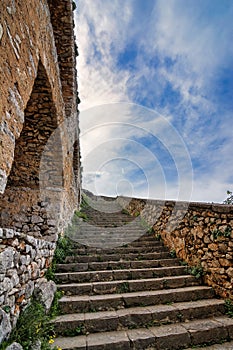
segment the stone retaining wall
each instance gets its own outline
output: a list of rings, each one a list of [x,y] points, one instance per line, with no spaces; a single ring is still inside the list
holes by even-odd
[[[233,299],[233,206],[228,205],[201,203],[196,203],[134,199],[130,200],[121,196],[118,200],[131,214],[136,216],[140,213],[142,218],[151,226],[153,226],[156,235],[161,235],[165,244],[170,250],[174,250],[179,258],[191,266],[201,266],[205,273],[204,278],[204,282],[215,289],[220,296]]]
[[[6,336],[10,334],[12,327],[16,324],[17,318],[22,308],[26,306],[35,288],[45,281],[44,275],[46,270],[51,263],[53,254],[55,249],[55,243],[50,242],[21,233],[11,229],[0,229],[0,309],[0,343]]]

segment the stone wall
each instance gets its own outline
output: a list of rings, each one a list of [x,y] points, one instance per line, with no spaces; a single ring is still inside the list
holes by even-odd
[[[11,328],[15,323],[20,310],[27,304],[35,286],[44,283],[44,274],[52,258],[57,238],[71,218],[75,209],[79,206],[81,186],[78,114],[77,106],[79,102],[77,90],[76,69],[77,48],[75,43],[73,14],[74,6],[72,0],[27,0],[23,1],[3,0],[1,4],[0,19],[0,286],[0,334],[8,335]],[[0,336],[0,343],[4,338]]]
[[[52,211],[51,216],[55,215],[59,225],[64,226],[71,216],[80,196],[80,165],[78,116],[77,105],[78,99],[76,77],[76,58],[77,52],[73,29],[73,4],[71,0],[60,1],[32,0],[17,2],[13,0],[4,0],[1,7],[0,20],[1,27],[0,48],[0,95],[1,99],[0,110],[0,189],[1,196],[0,200],[1,218],[0,227],[15,227],[13,220],[15,213],[15,204],[11,203],[10,199],[16,191],[18,198],[24,197],[24,206],[27,205],[27,214],[29,208],[44,199],[51,203],[56,198],[54,208],[50,207]],[[26,187],[28,191],[28,201],[25,197]],[[40,198],[36,197],[39,190]],[[34,203],[29,202],[34,197]],[[6,216],[10,218],[9,223]]]
[[[39,239],[33,237],[10,229],[0,229],[0,245],[1,249],[0,258],[0,342],[10,334],[12,327],[16,324],[17,318],[21,310],[28,302],[35,288],[36,288],[44,281],[43,277],[47,268],[51,262],[55,247],[55,243]]]
[[[130,200],[121,196],[118,200],[131,214],[136,216],[140,213],[142,218],[151,226],[153,226],[155,233],[161,236],[165,244],[170,250],[174,250],[179,258],[191,266],[202,266],[205,273],[204,278],[204,282],[213,287],[220,296],[233,299],[233,206],[228,205],[201,203],[195,203],[134,199]]]

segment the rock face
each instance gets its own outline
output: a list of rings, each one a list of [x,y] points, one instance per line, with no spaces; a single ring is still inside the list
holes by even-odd
[[[118,199],[122,205],[126,204],[129,211],[133,214],[140,213],[142,218],[148,222],[153,227],[156,234],[161,236],[165,243],[170,249],[175,251],[177,256],[192,266],[201,266],[205,273],[204,279],[206,283],[214,288],[218,294],[225,298],[229,298],[233,299],[233,272],[232,268],[233,264],[233,206],[229,205],[220,205],[204,203],[193,203],[151,200],[147,201],[139,199],[132,199],[128,204],[128,198],[122,197]]]
[[[67,225],[80,200],[80,164],[78,114],[77,106],[78,100],[76,77],[76,59],[77,51],[73,29],[73,0],[35,0],[15,1],[3,1],[0,13],[0,94],[1,98],[0,109],[0,306],[3,312],[0,321],[1,336],[0,341],[7,336],[9,327],[14,326],[20,311],[28,302],[36,285],[40,284],[46,270],[52,259],[58,234]],[[48,308],[53,288],[42,286],[48,292],[49,298],[45,303]]]

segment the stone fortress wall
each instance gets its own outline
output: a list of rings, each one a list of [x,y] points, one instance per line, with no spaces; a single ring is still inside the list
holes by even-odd
[[[78,114],[77,106],[79,102],[76,79],[76,64],[77,48],[75,43],[73,13],[75,5],[71,0],[2,0],[0,12],[0,308],[0,343],[9,333],[22,308],[26,305],[36,286],[44,282],[43,276],[52,259],[57,237],[69,221],[80,200],[81,179],[80,170]]]
[[[140,212],[141,217],[148,225],[153,227],[156,235],[160,235],[167,247],[177,255],[178,258],[192,267],[203,269],[204,275],[203,279],[206,284],[213,287],[218,295],[224,298],[229,298],[233,300],[233,205],[226,205],[206,203],[165,201],[158,200],[130,199],[126,197],[119,197],[118,200],[121,205],[125,207],[132,215],[137,216]]]

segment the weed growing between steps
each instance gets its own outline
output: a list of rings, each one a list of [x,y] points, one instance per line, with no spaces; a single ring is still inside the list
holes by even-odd
[[[189,267],[188,266],[187,270],[190,274],[194,276],[198,279],[202,278],[205,274],[205,273],[202,266],[200,265],[197,266]]]
[[[130,214],[128,210],[124,208],[121,210],[121,212],[122,214],[130,216]]]
[[[72,241],[65,235],[66,236],[59,236],[58,240],[57,241],[56,248],[54,254],[53,260],[51,265],[47,270],[45,276],[48,280],[52,280],[55,281],[55,275],[56,265],[60,263],[64,263],[66,257],[71,254],[71,252],[73,245]],[[68,227],[67,231],[69,229]]]
[[[162,241],[162,237],[161,234],[156,234],[155,236],[155,240],[160,241]]]
[[[88,202],[89,199],[88,196],[83,193],[82,196],[82,198],[80,206],[81,210],[88,208],[90,206]]]
[[[187,268],[186,268],[188,273],[194,276],[198,279],[202,279],[202,278],[205,274],[205,272],[203,268],[200,264],[196,266],[188,266],[188,263],[184,261],[180,261],[180,265],[183,266],[187,266]],[[177,256],[176,252],[175,250],[171,250],[170,253],[171,258],[176,258]]]
[[[75,211],[75,215],[79,218],[84,219],[82,220],[86,222],[88,219],[88,218],[87,214],[81,211]]]
[[[53,303],[50,310],[47,315],[42,304],[38,302],[34,296],[31,298],[31,302],[21,314],[18,319],[16,327],[13,330],[9,339],[0,345],[0,350],[5,350],[8,346],[14,342],[21,344],[24,350],[33,350],[37,343],[41,344],[41,350],[45,350],[58,349],[51,346],[54,342],[55,333],[53,323],[52,325],[51,320],[59,314],[58,301],[62,296],[64,294],[61,292],[56,292],[54,298]]]
[[[171,258],[176,258],[177,257],[176,252],[175,250],[171,250],[170,253]]]
[[[127,282],[123,282],[119,287],[117,291],[119,293],[128,293],[130,290],[129,283]]]
[[[233,301],[228,299],[226,300],[225,301],[225,305],[226,315],[227,315],[231,318],[233,318]]]
[[[84,324],[82,324],[77,327],[73,329],[66,329],[63,331],[63,335],[68,337],[72,337],[80,335],[84,335],[88,332],[86,332]]]

